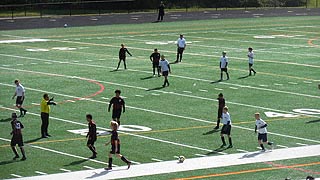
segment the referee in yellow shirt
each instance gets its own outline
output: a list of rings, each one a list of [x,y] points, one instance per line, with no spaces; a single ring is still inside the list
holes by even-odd
[[[41,109],[41,118],[42,122],[41,127],[41,132],[42,138],[47,138],[51,136],[48,134],[49,116],[50,110],[50,106],[48,105],[57,105],[55,104],[57,103],[53,102],[53,98],[50,99],[48,94],[47,93],[43,95],[43,98],[40,105]]]

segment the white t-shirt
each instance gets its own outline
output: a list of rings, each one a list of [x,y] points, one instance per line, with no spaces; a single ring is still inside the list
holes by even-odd
[[[186,44],[186,42],[185,38],[181,38],[183,39],[179,38],[177,41],[177,43],[178,47],[183,48],[185,48]]]
[[[229,126],[230,124],[231,126],[231,118],[229,113],[227,112],[225,113],[223,113],[222,116],[222,123],[225,125],[227,125],[230,120]]]
[[[161,71],[164,72],[165,71],[169,71],[169,67],[167,66],[169,66],[169,62],[165,59],[164,60],[160,60],[159,63],[160,68],[161,66]]]
[[[19,83],[16,87],[16,92],[17,96],[23,96],[24,92],[25,92],[25,88],[20,84]]]
[[[248,60],[250,64],[253,64],[254,62],[254,52],[252,51],[250,52],[248,52]]]
[[[267,131],[266,127],[262,128],[260,128],[266,124],[266,122],[261,119],[257,119],[259,120],[256,120],[256,124],[257,128],[259,134],[263,134],[267,133]]]
[[[226,55],[225,57],[221,56],[220,60],[221,64],[220,68],[227,68],[228,57]]]

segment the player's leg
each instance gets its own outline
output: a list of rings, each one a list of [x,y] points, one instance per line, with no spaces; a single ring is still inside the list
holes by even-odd
[[[45,136],[51,137],[52,136],[48,134],[49,118],[49,114],[48,113],[45,119]]]
[[[15,146],[17,144],[13,141],[15,141],[14,138],[11,140],[11,148],[15,155],[16,156],[12,159],[15,160],[18,158],[19,158],[19,156]]]
[[[181,50],[179,50],[180,48],[177,48],[177,54],[176,61],[174,62],[178,62],[180,53],[179,51]]]
[[[223,69],[221,67],[220,75],[220,79],[222,82],[223,78]]]
[[[43,113],[41,113],[41,123],[42,121],[41,126],[41,136],[42,138],[46,138],[47,136],[45,134],[45,114]]]
[[[180,49],[180,61],[181,63],[182,59],[184,49]]]
[[[124,65],[124,69],[127,69],[126,63],[126,59],[125,58],[123,59]]]
[[[20,149],[23,157],[21,159],[22,161],[26,160],[26,158],[25,151],[23,146],[20,146]]]
[[[159,65],[157,65],[157,69],[158,77],[162,76],[160,75],[161,71],[161,69]]]
[[[116,70],[118,70],[122,59],[119,59],[119,60]]]
[[[252,75],[251,70],[252,72],[252,67],[251,69],[252,65],[252,64],[249,63],[249,75],[250,77]]]
[[[222,117],[222,108],[218,108],[218,114],[216,126],[214,129],[219,129],[220,122]]]
[[[110,152],[108,158],[109,156],[108,163],[108,167],[105,168],[105,170],[111,170],[112,168],[112,163],[113,161],[112,156],[114,153],[113,154],[114,150],[110,150],[112,151]]]
[[[92,152],[92,156],[89,158],[92,159],[96,158],[96,154],[97,154],[93,145],[95,143],[91,140],[88,140],[87,145],[87,146],[91,151]]]
[[[155,63],[153,63],[153,76],[155,76],[155,72],[156,68],[157,68]]]
[[[226,71],[227,79],[228,81],[229,79],[229,74],[227,69],[226,67],[225,73]]]
[[[262,151],[265,151],[265,146],[264,148],[263,142],[264,136],[263,138],[264,135],[262,134],[258,134],[258,142],[260,146]]]
[[[124,156],[120,154],[120,144],[118,144],[116,155],[118,158],[119,158],[128,165],[128,170],[130,168],[131,162]]]
[[[231,135],[231,125],[228,125],[228,129],[227,134],[228,132],[228,138],[229,144],[228,148],[232,148],[233,147]]]

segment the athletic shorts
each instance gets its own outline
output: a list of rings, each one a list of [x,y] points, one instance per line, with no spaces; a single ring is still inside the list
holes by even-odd
[[[13,135],[12,139],[11,140],[11,146],[16,146],[18,143],[19,148],[20,147],[24,146],[23,139],[22,135],[21,134],[19,135]]]
[[[162,74],[164,76],[168,76],[169,72],[167,71],[163,71]]]
[[[112,113],[112,118],[114,119],[115,118],[119,119],[121,115],[122,111],[122,109],[115,109],[117,110],[113,110]]]
[[[16,105],[22,105],[24,100],[24,98],[22,101],[22,96],[17,96],[16,101]]]
[[[223,108],[219,108],[218,111],[218,117],[216,118],[222,118],[222,116]]]
[[[184,49],[185,48],[180,48],[180,46],[177,50],[178,53],[181,54],[183,53]]]
[[[93,146],[96,140],[96,138],[92,138],[87,140],[87,145],[92,145]]]
[[[249,67],[252,67],[254,65],[250,63],[249,62]]]
[[[221,130],[221,134],[225,134],[230,135],[231,133],[231,125],[223,125],[222,129]]]
[[[221,72],[224,72],[222,71],[227,72],[227,68],[221,68]]]
[[[267,142],[267,133],[261,134],[259,132],[258,136],[258,140],[262,140],[262,142]]]
[[[159,68],[159,61],[155,62],[153,62],[153,68]]]
[[[112,144],[111,150],[110,153],[112,154],[116,154],[114,153],[119,154],[120,154],[120,144],[117,145],[117,151],[115,151],[115,145]]]

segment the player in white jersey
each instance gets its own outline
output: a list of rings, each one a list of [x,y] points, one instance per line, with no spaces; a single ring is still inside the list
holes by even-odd
[[[169,86],[169,82],[167,78],[169,73],[171,73],[171,70],[169,62],[166,60],[164,55],[161,55],[161,59],[159,63],[159,66],[161,69],[162,76],[164,76],[164,83],[162,87],[165,87],[167,83],[167,86]]]
[[[227,145],[226,144],[224,136],[226,134],[228,136],[229,144],[228,148],[232,148],[233,147],[232,143],[231,134],[231,120],[230,115],[228,111],[228,107],[226,105],[223,109],[222,120],[223,126],[221,130],[221,134],[220,134],[222,142],[223,143],[220,148],[222,148]]]
[[[180,36],[178,40],[177,41],[177,58],[175,62],[177,63],[182,61],[183,50],[184,51],[186,47],[186,41],[182,34],[180,34]]]
[[[25,98],[25,88],[21,85],[19,80],[15,80],[14,82],[16,85],[16,89],[14,94],[12,98],[13,99],[14,99],[16,95],[17,96],[16,101],[16,106],[20,111],[20,117],[22,117],[26,114],[27,110],[22,107],[23,102]]]
[[[252,74],[251,72],[253,72],[255,76],[256,72],[252,67],[254,63],[254,55],[253,48],[249,47],[248,50],[248,55],[247,53],[249,65],[249,76],[253,75]]]
[[[258,142],[260,146],[262,149],[262,151],[265,151],[264,144],[267,144],[271,146],[271,150],[273,147],[273,143],[268,141],[267,136],[267,123],[260,118],[260,113],[256,112],[258,113],[255,113],[255,117],[256,121],[255,126],[255,132],[256,134],[258,129]]]
[[[225,72],[227,76],[227,80],[229,80],[229,75],[227,67],[228,65],[228,57],[226,56],[226,52],[224,51],[223,50],[222,55],[220,59],[220,63],[221,75],[220,81],[224,80],[223,79],[223,72]]]

